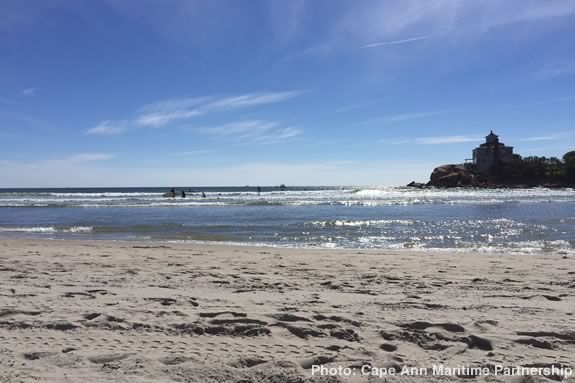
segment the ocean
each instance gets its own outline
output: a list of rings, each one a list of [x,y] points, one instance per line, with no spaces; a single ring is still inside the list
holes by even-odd
[[[504,251],[524,253],[548,252],[562,254],[575,253],[575,191],[571,189],[417,189],[401,187],[364,188],[358,187],[289,187],[285,190],[275,187],[263,187],[259,195],[256,187],[182,187],[175,190],[186,190],[186,198],[164,196],[171,188],[78,188],[56,189],[0,189],[0,237],[66,239],[175,241],[180,242],[207,242],[298,247],[363,249],[436,249],[442,251]]]

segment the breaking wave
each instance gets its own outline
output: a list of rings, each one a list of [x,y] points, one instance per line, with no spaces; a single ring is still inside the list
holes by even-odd
[[[88,226],[83,226],[61,227],[48,226],[44,227],[0,227],[0,232],[4,232],[23,233],[36,233],[40,234],[44,233],[48,234],[55,233],[88,233],[92,231],[94,227]]]

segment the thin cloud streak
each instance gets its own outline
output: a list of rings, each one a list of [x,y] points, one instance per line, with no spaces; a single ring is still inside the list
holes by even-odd
[[[393,41],[384,42],[368,44],[361,47],[362,48],[370,48],[382,46],[395,45],[408,43],[432,38],[432,36],[430,35],[424,35],[426,36],[421,36],[399,40]]]
[[[122,134],[129,130],[128,123],[125,119],[122,121],[104,121],[99,124],[95,127],[89,129],[86,133],[88,135],[95,135],[110,136]]]
[[[179,111],[150,113],[142,115],[136,118],[135,124],[141,127],[163,127],[174,121],[190,119],[190,118],[198,116],[204,113],[204,112],[197,110],[177,110]]]
[[[454,144],[472,142],[481,142],[481,136],[465,136],[457,135],[455,136],[449,136],[427,137],[417,138],[415,141],[416,144],[425,145],[450,144]]]
[[[316,21],[318,17],[325,18],[325,14],[317,11],[317,3],[312,1],[292,0],[292,1],[270,2],[265,24],[276,45],[281,46],[300,41],[307,35],[317,36],[316,41],[319,45],[336,41],[345,44],[351,41],[357,46],[370,41],[401,42],[421,36],[433,35],[440,37],[444,36],[481,35],[503,26],[509,26],[522,22],[554,20],[575,13],[574,1],[540,0],[475,1],[445,0],[423,1],[418,0],[346,2],[335,2],[326,27]],[[130,16],[151,27],[156,33],[182,44],[207,46],[228,39],[238,33],[238,26],[243,27],[254,20],[234,7],[222,6],[221,2],[202,1],[200,6],[189,0],[175,1],[171,7],[162,6],[162,2],[151,0],[136,2],[108,0],[107,4],[117,11]],[[210,23],[205,20],[228,20],[228,23]]]
[[[496,1],[465,1],[455,0],[419,1],[404,0],[399,2],[385,1],[372,3],[368,2],[362,7],[356,7],[348,10],[343,17],[341,24],[345,28],[337,31],[342,39],[349,35],[354,36],[363,42],[382,39],[383,43],[362,45],[369,48],[388,43],[407,43],[411,39],[423,36],[456,37],[464,42],[466,37],[478,36],[489,33],[498,28],[510,26],[522,22],[540,22],[549,21],[575,14],[575,3],[571,1],[536,1],[510,0],[502,4]]]
[[[567,138],[567,135],[564,133],[554,133],[556,134],[552,134],[544,136],[540,136],[524,138],[520,139],[520,141],[528,141],[526,142],[535,141],[544,141],[557,140],[561,140]]]
[[[302,133],[302,130],[294,127],[282,127],[278,122],[273,122],[254,120],[249,120],[226,124],[214,127],[199,128],[195,131],[214,137],[226,137],[244,143],[269,144],[284,141],[292,138]]]
[[[115,158],[115,155],[107,153],[79,153],[81,154],[76,154],[69,157],[63,161],[67,161],[77,163],[107,160]]]
[[[172,122],[189,119],[194,117],[212,112],[221,112],[243,108],[253,107],[285,101],[300,95],[305,91],[297,91],[273,92],[257,92],[236,96],[215,99],[210,97],[190,98],[175,99],[162,101],[157,103],[151,104],[143,108],[144,112],[136,118],[136,125],[144,127],[162,127]]]
[[[206,110],[227,110],[261,105],[280,102],[296,97],[306,92],[302,90],[296,90],[298,91],[274,92],[257,92],[234,97],[225,98],[214,102],[206,106]]]
[[[179,98],[164,100],[146,105],[138,109],[134,118],[116,121],[110,120],[103,121],[95,127],[89,129],[85,134],[109,136],[121,134],[136,128],[162,128],[179,121],[183,121],[211,113],[223,113],[231,110],[255,107],[286,101],[304,94],[307,90],[297,90],[293,91],[273,92],[254,92],[241,95],[221,98],[212,97]]]
[[[174,153],[171,155],[178,157],[188,157],[204,155],[213,153],[216,151],[210,150],[189,150],[191,151],[186,151]]]
[[[412,143],[416,140],[412,139],[406,138],[395,138],[393,139],[383,139],[378,141],[381,143],[382,143],[394,145],[401,144]]]

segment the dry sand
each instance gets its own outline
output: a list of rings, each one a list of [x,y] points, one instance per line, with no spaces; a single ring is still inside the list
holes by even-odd
[[[382,382],[387,380],[361,374],[360,366],[368,364],[378,368],[411,366],[430,367],[442,363],[447,367],[474,366],[575,366],[575,260],[558,255],[509,255],[414,252],[309,250],[164,243],[15,240],[1,239],[0,244],[0,382]],[[489,375],[468,378],[464,381],[547,382],[561,380],[562,376],[509,377]],[[351,377],[320,377],[311,375],[311,365],[357,367]],[[389,382],[457,381],[463,378],[444,376],[402,376],[386,377]],[[573,376],[562,380],[573,383]]]

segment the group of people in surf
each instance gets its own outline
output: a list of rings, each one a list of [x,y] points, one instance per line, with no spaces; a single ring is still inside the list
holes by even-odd
[[[176,192],[175,188],[171,188],[170,192],[168,193],[169,195],[169,197],[175,198],[177,194],[179,194],[180,194],[182,198],[186,198],[186,194],[184,190],[182,190],[178,193],[176,193]],[[205,192],[202,192],[202,198],[206,198],[206,196]]]
[[[170,192],[163,195],[165,196],[174,198],[179,194],[182,198],[186,198],[186,192],[182,189],[180,192],[176,192],[175,188],[171,188]],[[263,189],[259,186],[257,186],[257,194],[260,195]],[[285,191],[286,189],[285,185],[282,184],[280,187],[280,190]],[[203,198],[207,198],[205,192],[201,192],[201,197]],[[192,192],[191,188],[189,191]]]

